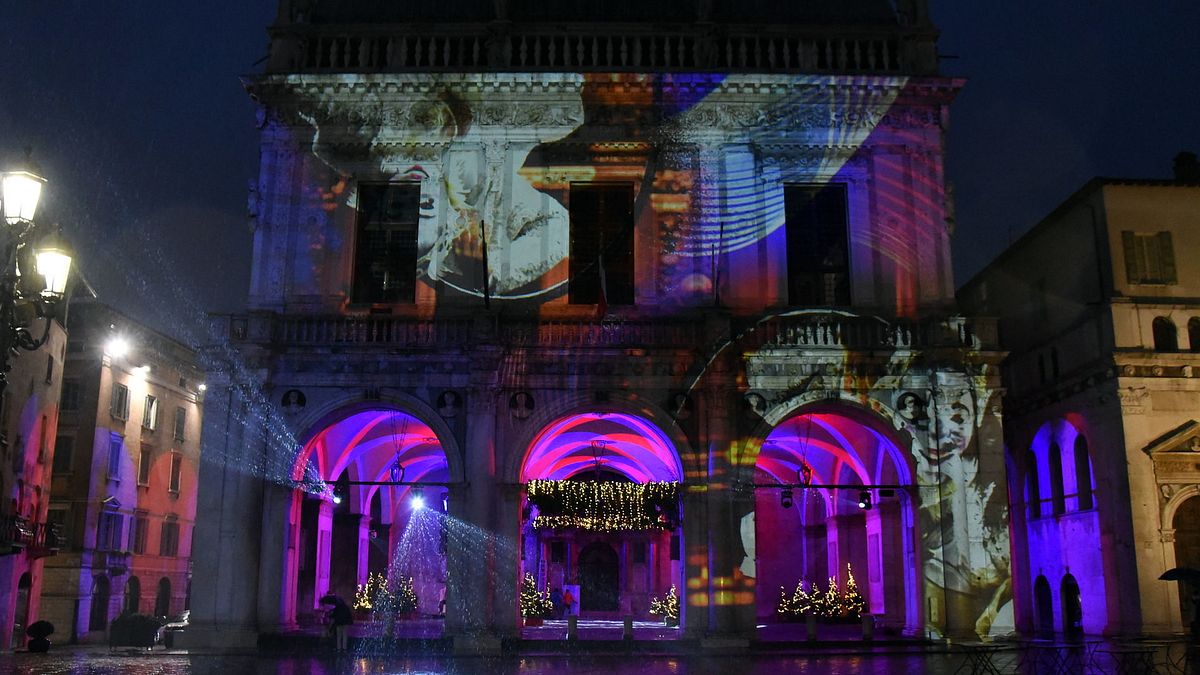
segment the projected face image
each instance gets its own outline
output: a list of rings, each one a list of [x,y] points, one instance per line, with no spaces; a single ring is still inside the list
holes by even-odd
[[[825,79],[810,76],[786,78],[748,105],[740,76],[571,74],[532,75],[537,94],[489,89],[463,75],[412,75],[413,84],[394,102],[319,95],[300,116],[313,130],[311,151],[330,172],[322,183],[321,208],[343,233],[353,231],[361,184],[419,184],[416,235],[416,282],[442,299],[455,295],[481,296],[486,290],[493,299],[542,302],[563,296],[569,281],[568,257],[572,250],[569,203],[573,185],[608,184],[631,187],[630,219],[606,223],[608,237],[592,255],[609,254],[608,279],[616,279],[621,263],[638,270],[638,294],[650,293],[667,303],[693,304],[709,298],[716,284],[753,284],[731,268],[721,279],[717,259],[728,255],[727,266],[756,266],[754,243],[778,235],[784,223],[783,184],[829,182],[887,114],[897,89],[832,91]],[[637,265],[611,246],[614,241],[636,243]],[[793,138],[763,158],[753,146]],[[310,248],[318,252],[337,242],[323,234]],[[760,300],[768,304],[784,292],[775,289]],[[855,115],[835,114],[849,106]]]

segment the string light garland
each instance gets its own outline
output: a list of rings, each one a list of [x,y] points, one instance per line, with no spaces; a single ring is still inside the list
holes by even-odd
[[[674,530],[679,526],[679,482],[628,483],[624,482],[556,480],[533,480],[526,483],[526,493],[529,501],[538,511],[532,522],[535,529],[577,529],[601,532],[636,531],[653,529]]]

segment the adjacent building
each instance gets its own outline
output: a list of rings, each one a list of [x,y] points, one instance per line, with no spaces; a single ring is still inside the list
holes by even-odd
[[[372,573],[413,582],[420,616],[442,623],[457,647],[490,649],[520,634],[519,579],[532,574],[539,588],[570,589],[583,617],[649,619],[650,601],[678,588],[683,610],[676,636],[733,645],[770,638],[782,587],[856,579],[882,630],[898,634],[1004,634],[1013,624],[998,352],[992,324],[960,316],[955,303],[942,143],[950,104],[962,83],[938,74],[935,30],[921,1],[597,3],[467,2],[435,4],[283,1],[264,72],[244,81],[259,110],[261,170],[251,199],[254,257],[248,312],[216,319],[200,497],[191,644],[252,645],[259,634],[296,631],[316,621],[326,592],[348,596]],[[83,579],[118,578],[93,565]]]
[[[190,348],[134,321],[118,311],[97,302],[73,302],[68,323],[72,335],[67,345],[48,519],[62,528],[62,552],[45,567],[41,617],[53,622],[61,639],[82,640],[102,638],[111,620],[125,611],[166,617],[184,610],[189,600],[191,544],[195,520],[205,379]]]
[[[1015,555],[1013,560],[1018,624],[1024,631],[1108,633],[1172,632],[1187,628],[1194,615],[1193,597],[1157,577],[1174,566],[1200,568],[1200,319],[1200,261],[1191,253],[1200,249],[1200,170],[1194,153],[1181,153],[1176,159],[1174,180],[1096,178],[1085,185],[960,290],[960,300],[970,311],[999,316],[1002,344],[1012,352],[1004,366],[1006,442]]]
[[[45,342],[38,350],[11,357],[11,367],[0,403],[0,648],[21,647],[24,643],[24,628],[45,616],[39,605],[39,596],[46,583],[44,567],[47,557],[55,555],[60,545],[58,530],[48,509],[51,490],[51,474],[59,412],[59,397],[67,342],[65,330],[58,320],[49,320]],[[42,326],[39,320],[33,328],[40,334]]]

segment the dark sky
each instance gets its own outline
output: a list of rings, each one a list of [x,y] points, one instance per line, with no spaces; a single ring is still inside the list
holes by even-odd
[[[265,28],[273,18],[273,0],[108,3],[66,0],[58,2],[11,2],[0,17],[0,158],[18,157],[27,143],[50,180],[46,213],[59,219],[80,253],[80,264],[102,299],[188,341],[202,337],[205,311],[234,311],[243,305],[248,284],[251,239],[245,216],[246,186],[258,170],[253,108],[240,86],[238,75],[257,71],[266,51]],[[933,14],[941,30],[944,73],[969,78],[952,111],[947,175],[956,188],[958,230],[955,237],[956,277],[960,284],[1093,175],[1169,178],[1172,157],[1181,149],[1200,151],[1200,4],[1192,0],[1090,0],[981,2],[934,1]]]

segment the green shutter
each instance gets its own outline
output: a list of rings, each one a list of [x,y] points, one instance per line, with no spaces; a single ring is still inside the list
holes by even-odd
[[[1139,283],[1140,279],[1138,273],[1138,269],[1135,242],[1135,234],[1131,231],[1122,231],[1122,237],[1127,283],[1134,284]]]
[[[1160,259],[1162,274],[1161,282],[1169,284],[1173,284],[1177,282],[1176,268],[1174,259],[1171,233],[1167,231],[1157,233],[1158,252]]]

